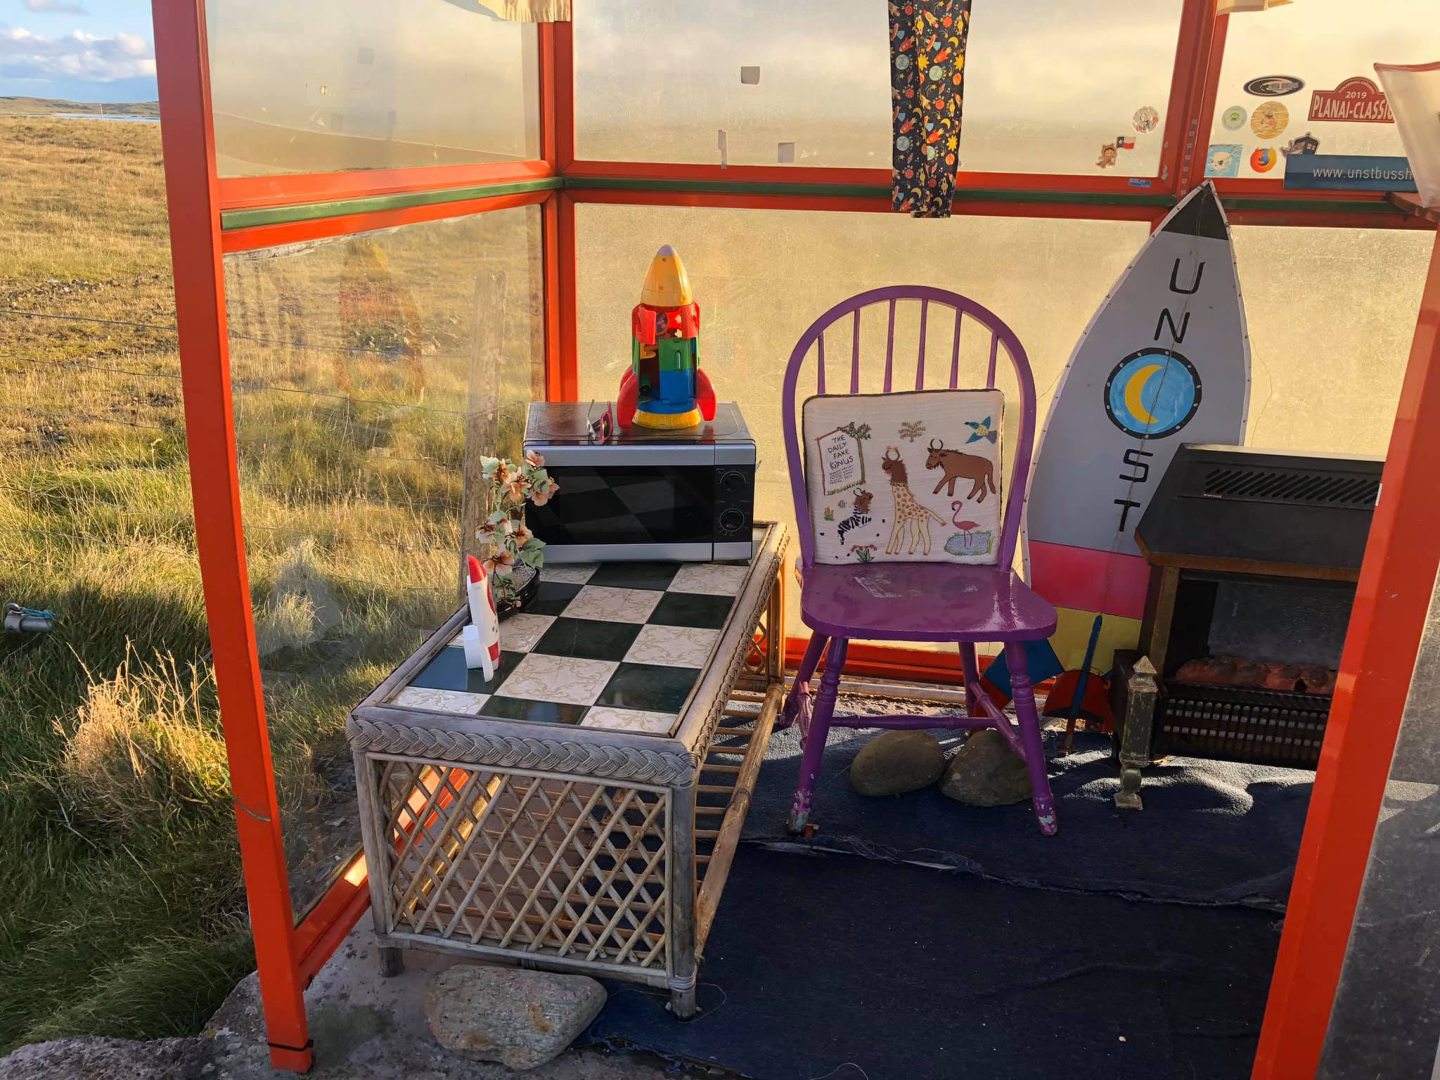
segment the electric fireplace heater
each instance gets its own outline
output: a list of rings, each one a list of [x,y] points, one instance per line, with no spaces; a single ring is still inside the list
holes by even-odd
[[[1379,491],[1383,459],[1325,456],[1192,443],[1180,448],[1137,527],[1137,540],[1153,570],[1139,653],[1117,653],[1117,675],[1112,686],[1122,765],[1128,748],[1133,765],[1174,754],[1300,767],[1316,766],[1372,513]],[[1138,684],[1134,671],[1141,655],[1154,667],[1153,703],[1136,700],[1136,689],[1152,676],[1142,665]]]

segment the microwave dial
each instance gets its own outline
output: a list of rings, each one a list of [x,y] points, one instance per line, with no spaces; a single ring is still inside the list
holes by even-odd
[[[720,485],[722,492],[728,495],[735,496],[744,494],[748,486],[746,476],[740,472],[732,470],[726,472],[721,476]]]
[[[742,529],[747,521],[743,512],[737,509],[732,508],[726,510],[720,515],[719,522],[721,529],[728,533],[733,533]]]

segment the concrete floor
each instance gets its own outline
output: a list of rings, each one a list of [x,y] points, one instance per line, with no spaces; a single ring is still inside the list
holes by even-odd
[[[647,1055],[570,1050],[540,1069],[517,1075],[500,1066],[463,1060],[442,1049],[430,1034],[421,1005],[424,986],[432,975],[456,962],[454,958],[416,950],[406,951],[406,971],[397,977],[381,978],[368,917],[349,935],[306,992],[315,1051],[315,1068],[309,1075],[319,1080],[366,1077],[375,1080],[476,1080],[521,1075],[542,1080],[659,1080],[677,1075],[663,1071],[667,1063]],[[288,1076],[270,1069],[259,1011],[258,982],[253,974],[237,986],[205,1032],[211,1050],[202,1076],[219,1080],[257,1080]]]
[[[517,1076],[546,1080],[672,1080],[676,1077],[725,1076],[724,1071],[685,1067],[670,1068],[667,1061],[642,1053],[611,1053],[602,1049],[568,1050],[545,1066],[527,1073],[513,1073],[502,1066],[463,1060],[442,1049],[430,1034],[422,1008],[423,989],[430,976],[456,962],[453,958],[419,951],[407,951],[405,973],[389,979],[380,977],[370,924],[366,917],[346,939],[306,992],[316,1062],[309,1076],[319,1080],[475,1080]],[[294,1074],[272,1070],[261,1019],[257,977],[252,973],[237,986],[200,1036],[140,1042],[105,1038],[70,1038],[24,1047],[0,1061],[0,1080],[289,1080]]]

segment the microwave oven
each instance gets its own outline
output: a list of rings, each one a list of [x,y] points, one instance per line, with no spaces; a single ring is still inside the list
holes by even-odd
[[[535,535],[546,543],[546,563],[662,560],[685,561],[749,560],[753,554],[755,443],[735,403],[718,403],[714,420],[683,430],[660,430],[637,427],[610,430],[608,403],[535,403],[530,406],[524,436],[524,451],[541,454],[560,491],[543,506],[528,506],[525,520]]]

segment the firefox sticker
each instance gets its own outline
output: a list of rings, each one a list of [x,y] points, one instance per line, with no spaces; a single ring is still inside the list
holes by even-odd
[[[1254,171],[1262,173],[1270,171],[1278,161],[1279,155],[1276,150],[1270,147],[1261,147],[1254,150],[1250,158],[1250,165]]]

